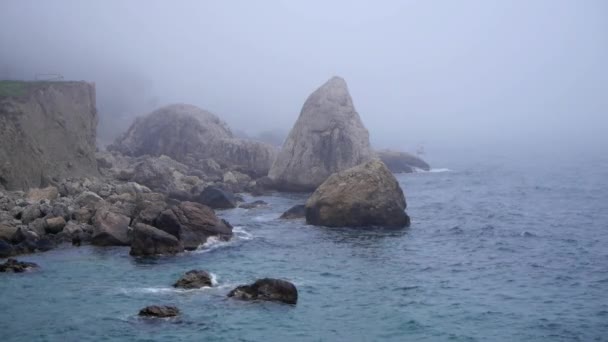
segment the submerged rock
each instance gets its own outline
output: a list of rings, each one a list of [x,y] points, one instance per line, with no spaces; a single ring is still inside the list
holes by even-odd
[[[257,300],[278,301],[290,304],[296,304],[298,299],[298,293],[295,285],[290,282],[284,280],[268,278],[258,280],[252,284],[239,286],[231,291],[227,296],[245,300]]]
[[[139,223],[134,227],[131,245],[130,255],[135,256],[147,256],[163,254],[174,254],[182,252],[184,249],[180,241],[174,236],[164,231],[148,225]]]
[[[296,205],[292,207],[283,213],[280,217],[280,219],[296,219],[305,218],[306,214],[306,206],[302,204],[303,205]]]
[[[162,306],[155,305],[151,306],[147,306],[139,311],[139,316],[148,317],[164,318],[177,316],[180,314],[180,310],[174,306]]]
[[[342,78],[334,77],[309,96],[304,105],[297,121],[292,129],[268,175],[273,180],[275,188],[284,191],[312,191],[322,183],[332,174],[349,168],[369,160],[374,156],[370,146],[369,135],[353,105],[346,83]]]
[[[409,218],[405,212],[406,200],[402,190],[394,176],[382,162],[377,159],[330,176],[311,196],[306,203],[306,220],[309,224],[333,227],[344,227],[379,226],[400,227],[409,226]]]
[[[15,259],[8,259],[4,264],[0,264],[0,272],[9,272],[20,273],[39,267],[37,264],[31,262],[27,262],[19,261]]]
[[[204,287],[209,287],[213,286],[211,274],[206,271],[202,270],[191,270],[181,277],[173,286],[177,288],[192,289],[196,289]]]

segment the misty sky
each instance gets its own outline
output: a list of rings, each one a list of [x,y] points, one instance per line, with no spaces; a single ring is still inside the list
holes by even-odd
[[[229,123],[233,129],[253,134],[265,130],[290,130],[307,96],[334,74],[346,78],[357,109],[370,132],[373,145],[411,150],[418,144],[437,146],[499,145],[506,146],[608,146],[608,1],[545,1],[541,0],[485,1],[146,1],[50,1],[0,0],[0,78],[33,78],[36,73],[61,73],[65,78],[96,82],[101,119],[112,117],[123,125],[108,134],[115,134],[137,115],[171,102],[191,103],[211,111]]]

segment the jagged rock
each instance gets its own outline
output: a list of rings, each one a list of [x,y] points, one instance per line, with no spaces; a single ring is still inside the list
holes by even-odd
[[[268,175],[274,182],[275,189],[286,191],[312,191],[322,183],[332,174],[349,168],[372,159],[373,153],[370,147],[368,132],[355,109],[346,84],[342,78],[334,77],[310,95],[303,106],[301,113],[270,170]]]
[[[133,236],[131,246],[130,255],[135,256],[147,256],[163,254],[174,254],[182,252],[184,249],[180,241],[174,236],[166,232],[145,224],[137,223],[133,231]]]
[[[206,271],[202,270],[191,270],[181,277],[173,286],[177,288],[192,289],[196,289],[204,287],[209,287],[213,286],[212,275]]]
[[[191,105],[181,104],[173,104],[161,108],[144,117],[136,119],[132,126],[107,149],[111,151],[117,151],[130,156],[137,156],[148,155],[155,156],[166,155],[180,162],[184,163],[211,158],[224,167],[240,166],[248,173],[261,175],[266,174],[276,155],[276,150],[272,146],[258,142],[234,139],[232,133],[226,124],[213,114]],[[188,164],[193,167],[199,166],[194,164]]]
[[[228,297],[233,297],[244,300],[257,300],[278,301],[290,304],[297,304],[298,296],[297,289],[294,284],[284,280],[268,278],[260,279],[250,285],[241,285],[231,291],[228,295]]]
[[[4,264],[0,264],[0,272],[8,272],[21,273],[39,267],[37,264],[30,262],[26,262],[20,261],[13,259],[8,259]]]
[[[195,198],[196,202],[206,205],[214,209],[227,209],[236,207],[236,200],[234,194],[230,192],[221,189],[213,186],[210,186],[206,188]]]
[[[82,82],[20,82],[12,81],[21,91],[20,96],[0,96],[0,170],[0,184],[7,189],[25,189],[45,186],[57,180],[72,176],[97,175],[97,167],[95,158],[97,114],[95,106],[95,92],[94,85]]]
[[[189,202],[181,202],[180,204],[162,212],[156,221],[156,227],[169,233],[178,238],[183,243],[185,250],[193,250],[202,244],[206,242],[209,237],[214,236],[224,240],[229,239],[232,235],[232,226],[224,220],[220,220],[215,214],[212,209],[199,203]]]
[[[46,221],[46,228],[45,226],[46,233],[52,234],[56,234],[62,231],[66,224],[65,218],[61,217],[55,217],[53,218],[47,218]]]
[[[268,206],[268,203],[262,200],[257,200],[250,203],[245,203],[240,205],[239,208],[247,209],[251,209]]]
[[[50,187],[42,188],[30,189],[27,195],[27,200],[32,203],[36,203],[42,200],[54,200],[59,197],[59,192],[57,188],[53,186],[48,186]]]
[[[353,227],[366,226],[382,226],[403,227],[409,225],[409,218],[405,212],[406,200],[402,190],[394,176],[380,160],[376,159],[366,163],[332,175],[311,195],[306,204],[306,220],[309,224],[333,227],[349,226]]]
[[[96,213],[93,219],[94,227],[92,238],[92,244],[100,246],[126,246],[130,244],[129,229],[129,225],[130,219],[126,216],[111,212],[106,208],[100,208]]]
[[[376,152],[378,156],[385,164],[391,172],[396,173],[409,173],[414,172],[414,169],[419,169],[429,171],[430,167],[428,163],[416,156],[408,153],[388,150],[381,150]]]
[[[179,315],[180,311],[177,307],[173,306],[158,306],[154,305],[150,306],[144,308],[139,311],[139,316],[161,318],[174,317]]]
[[[280,219],[296,219],[305,218],[306,214],[306,206],[304,205],[295,205],[283,213],[280,217]]]

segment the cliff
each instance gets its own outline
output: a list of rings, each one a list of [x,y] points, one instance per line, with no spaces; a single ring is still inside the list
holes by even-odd
[[[95,88],[93,84],[82,82],[36,82],[0,81],[0,187],[10,190],[26,189],[55,183],[67,177],[78,177],[98,174],[95,156],[96,144],[96,130],[98,119],[95,103]]]

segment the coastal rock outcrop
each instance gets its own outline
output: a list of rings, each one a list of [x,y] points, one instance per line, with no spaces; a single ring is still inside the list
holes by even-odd
[[[339,227],[348,226],[352,227],[373,226],[379,226],[400,227],[409,226],[410,220],[405,212],[406,206],[406,201],[402,190],[394,176],[386,166],[380,160],[376,159],[332,175],[311,195],[306,204],[306,220],[309,224],[333,227]]]
[[[174,254],[182,252],[184,249],[180,241],[174,236],[164,231],[148,225],[140,223],[138,223],[133,230],[130,255],[135,256],[148,256],[164,254]]]
[[[258,280],[252,284],[239,286],[231,291],[227,296],[243,300],[262,300],[283,302],[289,304],[297,304],[298,297],[298,293],[297,289],[293,283],[284,280],[269,278],[264,278]]]
[[[419,157],[409,153],[389,150],[381,150],[376,152],[377,156],[384,162],[391,172],[396,173],[409,173],[413,172],[417,169],[428,171],[430,170],[430,165]]]
[[[236,207],[236,199],[233,193],[229,192],[213,186],[210,186],[206,188],[196,197],[196,201],[200,203],[208,206],[214,209],[228,209]]]
[[[26,189],[54,184],[67,177],[80,177],[98,174],[95,155],[96,145],[96,129],[98,120],[95,102],[95,89],[93,84],[82,82],[32,82],[0,81],[14,90],[10,96],[0,93],[0,186],[8,190]]]
[[[270,170],[268,175],[273,182],[276,189],[284,191],[312,191],[322,183],[332,174],[349,168],[372,159],[373,153],[370,147],[369,134],[362,122],[354,106],[345,81],[338,77],[333,77],[309,96],[304,105],[297,121],[291,131]]]
[[[276,149],[268,144],[234,138],[232,133],[227,124],[213,114],[192,105],[182,104],[173,104],[161,108],[144,117],[138,118],[124,135],[118,138],[108,149],[112,151],[117,151],[130,156],[141,156],[147,154],[153,156],[166,155],[179,162],[197,167],[201,160],[212,159],[224,168],[234,168],[257,177],[265,175],[270,167],[276,155]]]
[[[202,270],[192,270],[185,273],[173,286],[177,288],[190,289],[196,289],[204,287],[209,287],[213,286],[213,280],[211,275],[209,272]]]
[[[182,202],[162,212],[156,220],[156,227],[178,238],[182,243],[186,250],[193,250],[206,242],[209,237],[214,236],[222,240],[229,240],[232,236],[232,227],[227,221],[219,219],[211,208],[199,203],[191,202]]]

